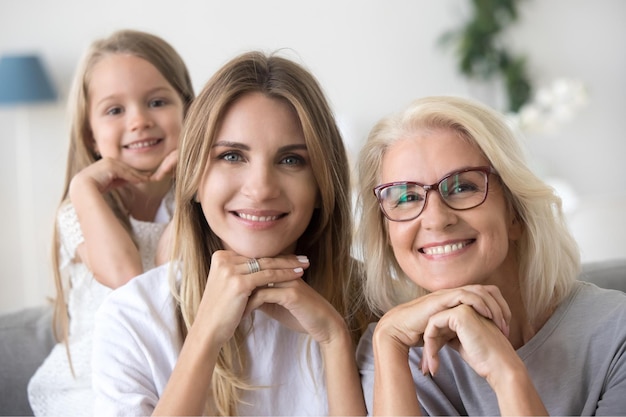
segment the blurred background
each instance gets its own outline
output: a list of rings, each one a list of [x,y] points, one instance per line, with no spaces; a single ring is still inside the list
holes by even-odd
[[[145,30],[163,37],[179,51],[189,68],[197,92],[214,72],[231,57],[249,49],[280,50],[313,71],[325,90],[338,117],[350,154],[354,157],[373,124],[382,117],[405,107],[412,100],[424,95],[447,94],[474,97],[507,113],[503,88],[497,79],[484,82],[469,79],[460,72],[454,47],[441,45],[444,34],[461,29],[474,15],[472,0],[327,0],[305,1],[275,0],[179,0],[111,0],[104,2],[89,0],[0,0],[0,57],[26,54],[39,56],[55,94],[52,100],[29,103],[0,103],[0,198],[0,312],[42,304],[54,294],[50,261],[51,235],[64,179],[68,137],[67,94],[76,65],[91,41],[123,28]],[[523,57],[534,94],[525,112],[518,112],[512,120],[525,120],[524,141],[531,164],[563,196],[570,226],[578,241],[585,263],[626,256],[626,187],[619,182],[626,177],[626,137],[622,123],[626,115],[626,2],[622,0],[518,0],[518,19],[507,25],[497,43],[511,53]]]

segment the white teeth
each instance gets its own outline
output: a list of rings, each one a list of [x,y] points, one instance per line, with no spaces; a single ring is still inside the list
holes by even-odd
[[[425,248],[423,250],[424,253],[430,255],[436,255],[447,254],[461,249],[467,245],[466,241],[460,243],[450,244],[441,246]]]
[[[238,216],[246,220],[257,222],[265,222],[277,220],[279,216],[258,216],[241,213],[238,213]]]
[[[126,146],[127,149],[138,149],[147,147],[152,146],[158,143],[158,139],[153,140],[133,143]]]

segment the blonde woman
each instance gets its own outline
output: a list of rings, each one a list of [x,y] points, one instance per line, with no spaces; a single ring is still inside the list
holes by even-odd
[[[113,290],[156,264],[158,242],[172,215],[173,205],[173,174],[176,165],[177,149],[184,116],[194,94],[186,66],[174,48],[158,36],[139,31],[122,30],[94,42],[86,53],[77,70],[69,100],[71,123],[69,150],[63,197],[58,210],[54,238],[54,270],[56,282],[55,327],[58,343],[30,381],[28,391],[31,407],[36,415],[91,415],[93,404],[91,385],[91,352],[94,315],[103,299]]]
[[[527,167],[512,131],[498,113],[474,101],[452,97],[428,97],[416,101],[401,113],[382,120],[373,128],[359,158],[360,192],[362,214],[359,240],[367,272],[365,293],[370,307],[384,314],[377,324],[372,324],[361,340],[357,353],[368,410],[375,415],[620,415],[626,408],[626,296],[619,291],[607,290],[576,280],[579,273],[579,252],[562,216],[560,198]]]
[[[318,83],[306,69],[281,56],[250,52],[234,58],[214,74],[191,107],[183,135],[177,174],[176,209],[173,224],[173,262],[140,276],[111,296],[99,312],[94,355],[98,413],[133,415],[284,415],[365,414],[365,409],[354,353],[354,343],[363,323],[352,307],[360,291],[353,279],[356,269],[350,254],[351,214],[347,157],[335,120]]]

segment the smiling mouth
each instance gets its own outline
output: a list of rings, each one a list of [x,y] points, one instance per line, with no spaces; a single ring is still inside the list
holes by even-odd
[[[467,246],[475,241],[474,239],[465,241],[451,244],[449,244],[438,246],[434,246],[426,248],[422,248],[418,251],[427,255],[438,255],[449,254],[460,250]]]
[[[150,147],[155,145],[162,141],[162,139],[152,139],[154,140],[150,140],[135,142],[128,145],[123,146],[123,148],[132,150],[135,149],[140,149]]]
[[[236,212],[233,214],[235,214],[239,217],[246,220],[256,222],[269,222],[277,220],[280,218],[284,217],[286,214],[267,216],[258,216],[244,213],[240,213]]]

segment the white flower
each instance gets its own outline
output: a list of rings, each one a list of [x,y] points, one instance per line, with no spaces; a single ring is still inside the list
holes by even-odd
[[[556,131],[564,123],[571,121],[577,112],[587,104],[587,93],[584,84],[579,80],[563,78],[559,78],[554,81],[547,87],[540,88],[535,94],[534,99],[522,106],[517,115],[512,115],[511,118],[519,127],[523,131],[540,133]]]

